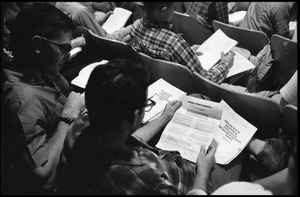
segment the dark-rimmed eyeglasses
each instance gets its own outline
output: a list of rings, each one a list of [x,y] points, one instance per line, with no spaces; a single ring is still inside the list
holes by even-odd
[[[156,102],[151,99],[153,97],[147,99],[147,103],[145,107],[145,112],[149,112],[152,108],[152,107],[156,105]]]
[[[62,52],[63,56],[63,58],[67,57],[69,54],[72,48],[72,47],[71,45],[66,43],[64,44],[60,44],[46,38],[42,37],[41,37],[42,39],[55,45],[59,47]]]

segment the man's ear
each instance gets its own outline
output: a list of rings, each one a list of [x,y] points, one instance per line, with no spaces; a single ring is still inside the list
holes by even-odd
[[[161,7],[160,12],[161,15],[164,16],[166,14],[167,8],[168,7],[165,6]]]
[[[134,112],[133,126],[139,126],[140,125],[142,120],[141,119],[141,115],[142,117],[143,110],[139,109],[136,109]]]
[[[36,35],[37,36],[32,37],[32,46],[34,50],[35,53],[38,54],[40,53],[40,50],[42,42],[42,38],[40,36]]]

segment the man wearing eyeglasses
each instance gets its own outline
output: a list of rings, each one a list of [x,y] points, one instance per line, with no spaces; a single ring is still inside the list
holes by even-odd
[[[141,127],[141,123],[147,110],[150,110],[155,103],[147,99],[147,91],[149,83],[149,77],[145,67],[137,59],[131,58],[117,58],[93,69],[85,89],[85,98],[90,120],[90,124],[75,141],[69,162],[70,171],[74,182],[75,194],[82,194],[145,195],[164,195],[203,194],[210,193],[220,186],[239,177],[241,168],[237,159],[224,169],[215,164],[215,147],[210,147],[207,153],[202,146],[196,164],[183,159],[178,151],[162,150],[152,147],[148,144],[153,138],[160,134],[169,121],[173,118],[174,114],[181,106],[183,102],[175,100],[168,103],[160,116]]]
[[[7,114],[12,123],[13,128],[11,128],[13,139],[10,150],[14,152],[8,153],[16,157],[12,165],[12,171],[17,175],[10,186],[16,185],[16,188],[12,188],[13,194],[39,194],[52,191],[55,186],[61,160],[63,146],[67,134],[74,124],[85,107],[84,97],[78,93],[70,92],[67,81],[60,75],[59,70],[61,65],[69,59],[69,53],[71,49],[72,31],[75,27],[72,21],[62,12],[53,6],[42,3],[36,3],[21,10],[18,15],[15,22],[16,28],[11,33],[11,44],[14,54],[14,58],[12,66],[4,70],[6,79],[4,86],[4,105],[7,110]]]

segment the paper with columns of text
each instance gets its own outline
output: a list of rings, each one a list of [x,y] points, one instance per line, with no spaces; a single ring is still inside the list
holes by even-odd
[[[224,106],[221,121],[213,141],[212,144],[213,146],[217,147],[216,156],[215,154],[216,163],[221,164],[229,164],[236,156],[240,154],[245,147],[256,132],[257,128],[255,127],[234,111],[230,107],[223,99],[220,103]]]
[[[177,110],[172,119],[167,125],[164,130],[156,147],[165,150],[171,150],[180,152],[182,157],[192,162],[196,163],[197,158],[200,150],[201,145],[203,145],[207,151],[209,146],[213,139],[217,130],[222,116],[223,106],[219,103],[205,100],[190,96],[183,95],[178,99],[182,101],[182,106]]]

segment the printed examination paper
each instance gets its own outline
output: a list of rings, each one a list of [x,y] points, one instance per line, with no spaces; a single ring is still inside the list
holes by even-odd
[[[162,134],[159,141],[155,146],[159,148],[165,150],[177,150],[182,156],[184,158],[195,163],[197,159],[200,149],[201,145],[205,146],[205,150],[207,150],[213,139],[217,130],[222,116],[223,106],[219,103],[205,100],[197,98],[190,96],[183,95],[178,98],[182,101],[182,106],[177,110],[172,119],[167,125]]]
[[[195,163],[197,159],[200,150],[200,146],[202,145],[207,149],[211,145],[217,148],[215,156],[216,163],[224,165],[228,164],[241,153],[255,133],[257,128],[248,122],[231,109],[229,105],[223,100],[219,103],[213,102],[189,96],[183,95],[178,98],[182,101],[182,106],[176,112],[173,117],[164,130],[156,147],[166,150],[173,150],[179,151],[183,158]]]

